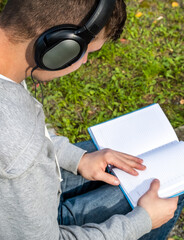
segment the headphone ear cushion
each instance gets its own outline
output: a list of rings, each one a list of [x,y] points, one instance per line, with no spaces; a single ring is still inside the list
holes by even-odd
[[[67,40],[64,40],[47,51],[42,57],[42,61],[45,67],[52,70],[59,69],[63,66],[67,67],[68,66],[72,64],[75,59],[81,57],[81,47],[79,43],[77,41],[69,39],[65,39]]]
[[[77,27],[73,25],[60,25],[47,30],[46,32],[42,33],[35,43],[35,61],[38,67],[42,69],[47,70],[54,71],[63,69],[71,65],[80,59],[85,53],[88,45],[86,41],[81,37],[75,34]]]

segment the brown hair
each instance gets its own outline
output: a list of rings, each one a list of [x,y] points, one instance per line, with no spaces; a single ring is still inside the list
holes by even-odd
[[[22,40],[33,38],[39,35],[43,32],[51,27],[62,24],[73,24],[81,26],[86,22],[91,14],[94,10],[97,4],[97,0],[8,0],[8,1],[4,9],[0,15],[0,27],[5,29],[10,39],[15,42],[24,41]],[[122,32],[126,19],[126,6],[123,0],[116,0],[116,6],[110,19],[108,23],[105,28],[105,37],[112,40],[117,40]]]

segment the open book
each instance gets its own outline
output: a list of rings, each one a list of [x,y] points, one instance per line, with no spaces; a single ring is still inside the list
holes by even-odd
[[[145,171],[139,171],[139,176],[133,176],[117,168],[112,168],[112,172],[117,176],[120,181],[120,188],[124,193],[133,208],[136,206],[139,199],[149,188],[152,181],[156,178],[160,180],[161,185],[158,193],[160,197],[165,198],[181,194],[184,190],[184,142],[178,140],[175,132],[159,104],[154,104],[147,107],[111,120],[91,127],[88,130],[94,143],[98,149],[109,148],[135,156],[137,156],[144,160],[143,164],[147,167]]]

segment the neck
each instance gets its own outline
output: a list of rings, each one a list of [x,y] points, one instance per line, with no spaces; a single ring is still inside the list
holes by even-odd
[[[26,57],[26,50],[28,47],[29,42],[27,41],[19,43],[13,43],[9,41],[9,39],[6,34],[1,28],[0,30],[0,74],[1,74],[9,78],[18,83],[19,83],[24,80],[24,79],[30,75],[30,71],[28,63]]]

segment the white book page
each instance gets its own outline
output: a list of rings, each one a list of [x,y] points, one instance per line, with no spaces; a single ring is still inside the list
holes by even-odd
[[[184,191],[184,142],[179,142],[175,141],[173,142],[161,147],[141,155],[140,156],[144,161],[144,165],[146,165],[146,170],[142,171],[138,171],[140,175],[136,176],[129,175],[123,171],[113,167],[113,171],[120,181],[122,187],[125,191],[133,205],[136,206],[138,200],[149,188],[152,181],[156,178],[160,180],[160,188],[158,193],[161,198],[170,197],[183,191]]]
[[[150,106],[134,112],[114,119],[98,125],[92,127],[88,130],[93,133],[90,133],[98,148],[98,149],[109,148],[136,156],[143,153],[176,140],[179,141],[172,127],[164,113],[158,103]]]

